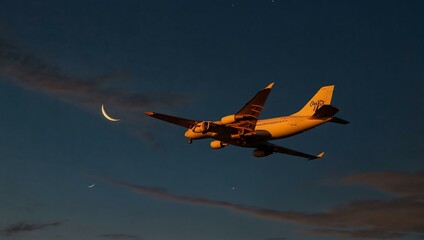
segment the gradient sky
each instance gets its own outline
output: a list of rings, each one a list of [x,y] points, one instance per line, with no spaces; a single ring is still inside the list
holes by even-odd
[[[0,239],[23,240],[63,239],[184,240],[382,239],[422,239],[424,235],[424,97],[424,4],[419,1],[289,1],[285,0],[219,1],[28,1],[2,1],[0,15]],[[274,154],[266,158],[253,158],[251,150],[229,146],[220,150],[210,149],[208,139],[189,145],[184,137],[184,129],[143,116],[145,111],[156,111],[198,120],[214,120],[237,111],[258,91],[272,82],[276,82],[260,118],[288,115],[298,110],[322,85],[335,84],[333,104],[342,110],[336,115],[350,121],[350,125],[326,124],[303,134],[274,142],[287,147],[313,154],[325,151],[325,158],[310,162],[289,155]],[[122,120],[116,123],[109,122],[99,113],[102,102],[111,115]]]

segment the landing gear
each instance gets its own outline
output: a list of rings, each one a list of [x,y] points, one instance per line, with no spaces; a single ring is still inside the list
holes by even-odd
[[[191,138],[188,140],[188,144],[191,144],[193,141]]]

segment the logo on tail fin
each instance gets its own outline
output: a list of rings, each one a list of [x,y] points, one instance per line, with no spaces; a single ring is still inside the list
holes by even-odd
[[[313,101],[310,102],[310,106],[314,108],[313,109],[314,112],[324,105],[324,101],[322,100],[318,100],[317,102]]]

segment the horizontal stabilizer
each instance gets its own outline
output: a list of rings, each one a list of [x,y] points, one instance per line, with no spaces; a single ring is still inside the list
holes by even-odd
[[[334,117],[329,121],[331,122],[341,124],[349,124],[350,122],[343,119],[337,118],[338,117]]]
[[[330,105],[324,105],[318,109],[312,116],[311,119],[321,119],[331,117],[339,111],[340,110],[335,107]]]

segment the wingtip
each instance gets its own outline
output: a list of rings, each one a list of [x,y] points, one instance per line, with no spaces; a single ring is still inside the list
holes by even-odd
[[[148,116],[150,116],[154,115],[154,112],[146,112],[144,113]]]
[[[314,160],[320,158],[322,158],[323,157],[325,152],[322,152],[320,153],[314,157],[308,160]]]
[[[323,86],[322,88],[333,89],[334,91],[335,85],[334,84],[330,84],[330,85]]]
[[[315,157],[319,158],[322,158],[323,157],[325,152],[322,152]]]
[[[265,89],[271,89],[273,87],[274,83],[274,82],[270,83]]]

